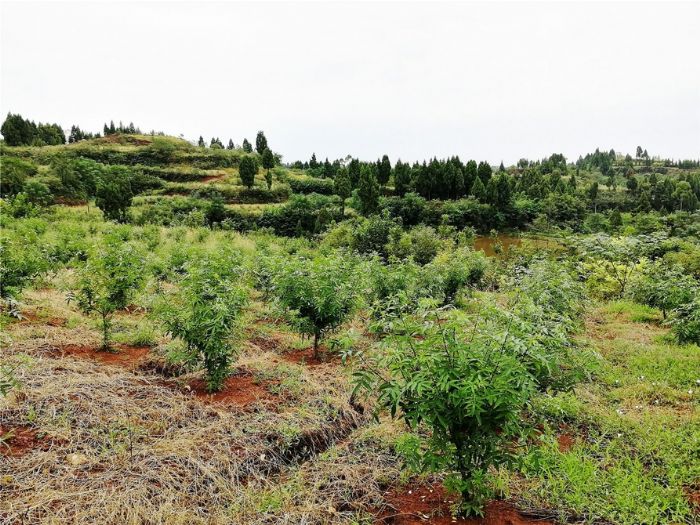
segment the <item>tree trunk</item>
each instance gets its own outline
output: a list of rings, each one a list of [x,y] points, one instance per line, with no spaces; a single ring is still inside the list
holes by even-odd
[[[315,360],[319,360],[319,355],[318,350],[319,344],[319,335],[321,335],[317,332],[314,333],[313,350],[313,357]]]

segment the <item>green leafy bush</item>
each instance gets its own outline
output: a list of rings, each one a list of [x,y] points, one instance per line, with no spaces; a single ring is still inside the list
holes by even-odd
[[[221,260],[205,258],[187,265],[185,275],[179,283],[179,292],[165,295],[157,308],[157,313],[169,334],[185,343],[187,351],[186,360],[190,363],[203,364],[206,371],[207,389],[211,392],[220,390],[228,374],[235,355],[235,349],[232,343],[233,332],[240,317],[240,313],[248,298],[247,290],[240,284],[240,270],[235,270],[235,265],[223,264]]]
[[[423,311],[414,319],[406,317],[395,333],[387,338],[378,354],[364,361],[364,366],[355,373],[356,390],[365,390],[377,393],[379,406],[388,409],[392,416],[403,418],[412,430],[428,427],[432,431],[425,440],[416,435],[403,441],[400,448],[407,458],[409,465],[419,470],[448,472],[446,486],[462,495],[458,511],[463,515],[480,514],[484,503],[491,496],[488,485],[489,466],[501,464],[509,458],[509,447],[522,425],[521,413],[534,389],[534,384],[525,366],[513,353],[503,351],[503,342],[508,336],[507,326],[487,317],[471,322],[460,312],[442,313]]]
[[[459,247],[452,250],[441,252],[431,263],[424,266],[423,276],[426,288],[433,289],[432,296],[441,299],[446,303],[453,302],[458,292],[466,286],[479,287],[483,277],[488,267],[488,258],[480,251],[475,251],[468,247]]]
[[[346,256],[330,255],[316,257],[312,259],[301,257],[292,258],[284,263],[275,277],[275,295],[281,306],[286,309],[291,321],[302,334],[306,334],[313,337],[314,358],[318,358],[318,349],[321,338],[330,331],[336,328],[347,319],[357,306],[359,295],[354,262]]]
[[[635,301],[661,310],[665,320],[668,312],[690,302],[698,286],[697,281],[692,277],[684,273],[680,267],[669,268],[665,263],[656,262],[645,267],[644,271],[636,276],[631,282],[630,294]]]
[[[693,343],[700,346],[700,293],[696,287],[692,300],[678,306],[672,311],[672,315],[669,321],[672,331],[680,344]]]
[[[75,302],[84,314],[97,314],[101,320],[102,328],[102,350],[110,350],[112,316],[117,310],[125,308],[143,285],[145,278],[143,271],[145,263],[143,254],[133,243],[125,242],[117,236],[106,236],[104,241],[78,270],[76,283],[73,290],[68,297],[69,302]]]

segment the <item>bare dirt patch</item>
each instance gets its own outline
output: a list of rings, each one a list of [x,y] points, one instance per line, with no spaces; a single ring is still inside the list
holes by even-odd
[[[493,501],[486,505],[484,518],[471,518],[465,519],[452,517],[450,508],[456,500],[456,496],[448,495],[440,484],[435,484],[419,487],[408,487],[388,492],[386,496],[387,507],[377,518],[375,525],[427,525],[447,525],[457,523],[472,525],[554,525],[551,521],[528,517],[521,514],[509,503],[502,501]]]
[[[314,357],[313,352],[313,347],[285,352],[281,355],[284,360],[300,364],[305,364],[309,366],[316,366],[340,360],[338,354],[328,353],[324,347],[319,347],[318,358]]]
[[[211,183],[216,182],[222,179],[227,174],[219,174],[215,175],[211,175],[203,177],[199,180],[199,182],[204,183]]]
[[[20,457],[34,450],[48,450],[51,444],[50,440],[40,437],[37,431],[29,426],[6,426],[0,425],[0,455],[7,457]]]
[[[24,324],[39,325],[46,325],[54,327],[62,327],[66,325],[67,319],[59,317],[52,317],[47,319],[39,317],[36,312],[23,312],[21,317],[20,323]]]
[[[259,401],[270,401],[274,400],[276,396],[271,393],[267,387],[271,382],[267,381],[263,382],[255,380],[254,376],[247,371],[227,378],[221,391],[213,393],[207,392],[205,380],[199,379],[195,380],[189,383],[189,389],[198,398],[209,402],[227,405],[247,406]]]
[[[69,344],[60,347],[61,357],[69,356],[89,359],[111,365],[119,366],[130,369],[134,369],[139,368],[140,364],[145,360],[150,351],[150,347],[144,347],[125,345],[124,344],[118,345],[111,351],[103,351],[90,346]]]

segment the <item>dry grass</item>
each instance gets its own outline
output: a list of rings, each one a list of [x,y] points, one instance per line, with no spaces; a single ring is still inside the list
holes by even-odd
[[[192,394],[186,389],[199,374],[191,374],[172,379],[137,369],[128,369],[74,356],[61,356],[60,348],[69,345],[98,345],[99,335],[84,318],[66,306],[59,292],[43,290],[27,294],[27,310],[36,314],[30,319],[9,324],[1,353],[0,360],[10,361],[29,356],[17,374],[22,387],[0,401],[0,426],[4,431],[26,427],[36,438],[36,446],[0,458],[0,523],[207,523],[262,523],[268,520],[262,500],[274,487],[285,487],[285,479],[300,464],[308,462],[365,423],[367,418],[348,405],[349,387],[346,371],[332,363],[312,368],[285,361],[281,351],[298,343],[294,335],[268,324],[259,325],[245,345],[238,364],[270,391],[270,398],[244,406],[211,403]],[[322,523],[325,506],[313,505],[302,512],[294,504],[273,521],[285,523]],[[74,321],[53,327],[45,321],[58,317]],[[163,360],[155,350],[153,360]]]

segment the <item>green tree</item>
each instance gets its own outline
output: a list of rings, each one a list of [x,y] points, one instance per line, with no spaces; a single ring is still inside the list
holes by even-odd
[[[256,145],[255,147],[258,154],[262,155],[267,148],[268,150],[268,143],[263,131],[258,131],[256,138]]]
[[[283,269],[276,276],[276,289],[278,302],[286,309],[291,321],[299,332],[313,337],[313,357],[319,359],[319,343],[324,336],[347,320],[356,307],[358,301],[356,276],[353,264],[347,257],[332,255],[307,259],[302,257],[292,258],[285,263]]]
[[[207,391],[212,392],[220,390],[230,370],[231,365],[235,358],[235,348],[232,342],[232,336],[240,318],[240,314],[248,299],[247,291],[240,284],[242,272],[219,260],[213,259],[205,259],[188,264],[184,278],[178,283],[179,287],[178,291],[168,295],[157,305],[157,315],[163,322],[168,332],[185,343],[187,350],[185,360],[194,364],[202,364],[206,371]]]
[[[377,392],[379,406],[388,410],[393,417],[402,418],[416,433],[426,426],[431,432],[422,440],[417,433],[399,441],[398,449],[406,458],[408,465],[416,470],[447,471],[446,487],[462,495],[458,510],[461,515],[479,514],[489,495],[487,476],[490,467],[507,461],[509,447],[518,434],[522,424],[521,412],[534,390],[534,384],[524,364],[510,349],[508,328],[490,319],[473,322],[458,312],[448,315],[427,311],[419,311],[416,320],[407,315],[398,320],[395,332],[385,339],[381,352],[364,359],[363,364],[355,374],[356,391]]]
[[[611,212],[610,216],[609,221],[611,228],[615,231],[619,231],[623,224],[622,217],[619,210],[616,208]]]
[[[474,196],[478,201],[482,202],[486,202],[487,196],[486,188],[482,182],[481,177],[477,176],[474,179],[470,192],[470,194]]]
[[[363,215],[369,215],[377,211],[379,203],[380,188],[374,170],[371,166],[364,164],[361,167],[360,178],[358,188],[358,196],[360,203],[360,210]]]
[[[344,216],[345,206],[345,200],[351,195],[352,189],[348,169],[343,167],[338,172],[334,180],[334,193],[339,196],[341,200],[341,216]]]
[[[118,310],[125,308],[143,285],[145,278],[143,270],[145,261],[142,252],[131,243],[123,241],[121,237],[115,234],[106,238],[104,243],[85,263],[78,271],[76,285],[68,297],[68,302],[75,302],[84,314],[96,314],[100,317],[102,326],[102,350],[110,350],[111,331],[113,314]]]
[[[381,186],[385,186],[389,181],[391,174],[392,168],[391,163],[387,155],[383,155],[382,159],[377,164],[377,180]]]
[[[242,148],[245,153],[252,153],[253,150],[252,147],[251,143],[246,138],[243,139]]]
[[[594,182],[592,182],[587,190],[587,195],[594,207],[594,213],[597,213],[597,207],[598,189],[598,184],[595,180]]]
[[[269,172],[275,165],[275,160],[274,156],[272,152],[268,147],[262,152],[262,164],[263,168]]]
[[[483,161],[478,164],[477,173],[483,184],[486,185],[491,178],[492,174],[492,169],[488,162]]]
[[[97,182],[95,200],[96,206],[101,209],[106,219],[121,222],[125,222],[127,218],[127,212],[131,204],[133,196],[131,182],[131,176],[127,168],[120,166],[109,166],[104,168],[104,172]]]
[[[198,142],[198,147],[203,148],[207,147],[206,146],[206,144],[202,136],[200,135]]]
[[[396,163],[394,173],[395,193],[402,198],[406,193],[410,191],[411,181],[411,166],[407,163],[403,163],[399,158]]]
[[[246,187],[251,188],[253,187],[258,169],[256,160],[251,156],[246,155],[242,157],[239,162],[239,172],[240,178],[242,182]]]

